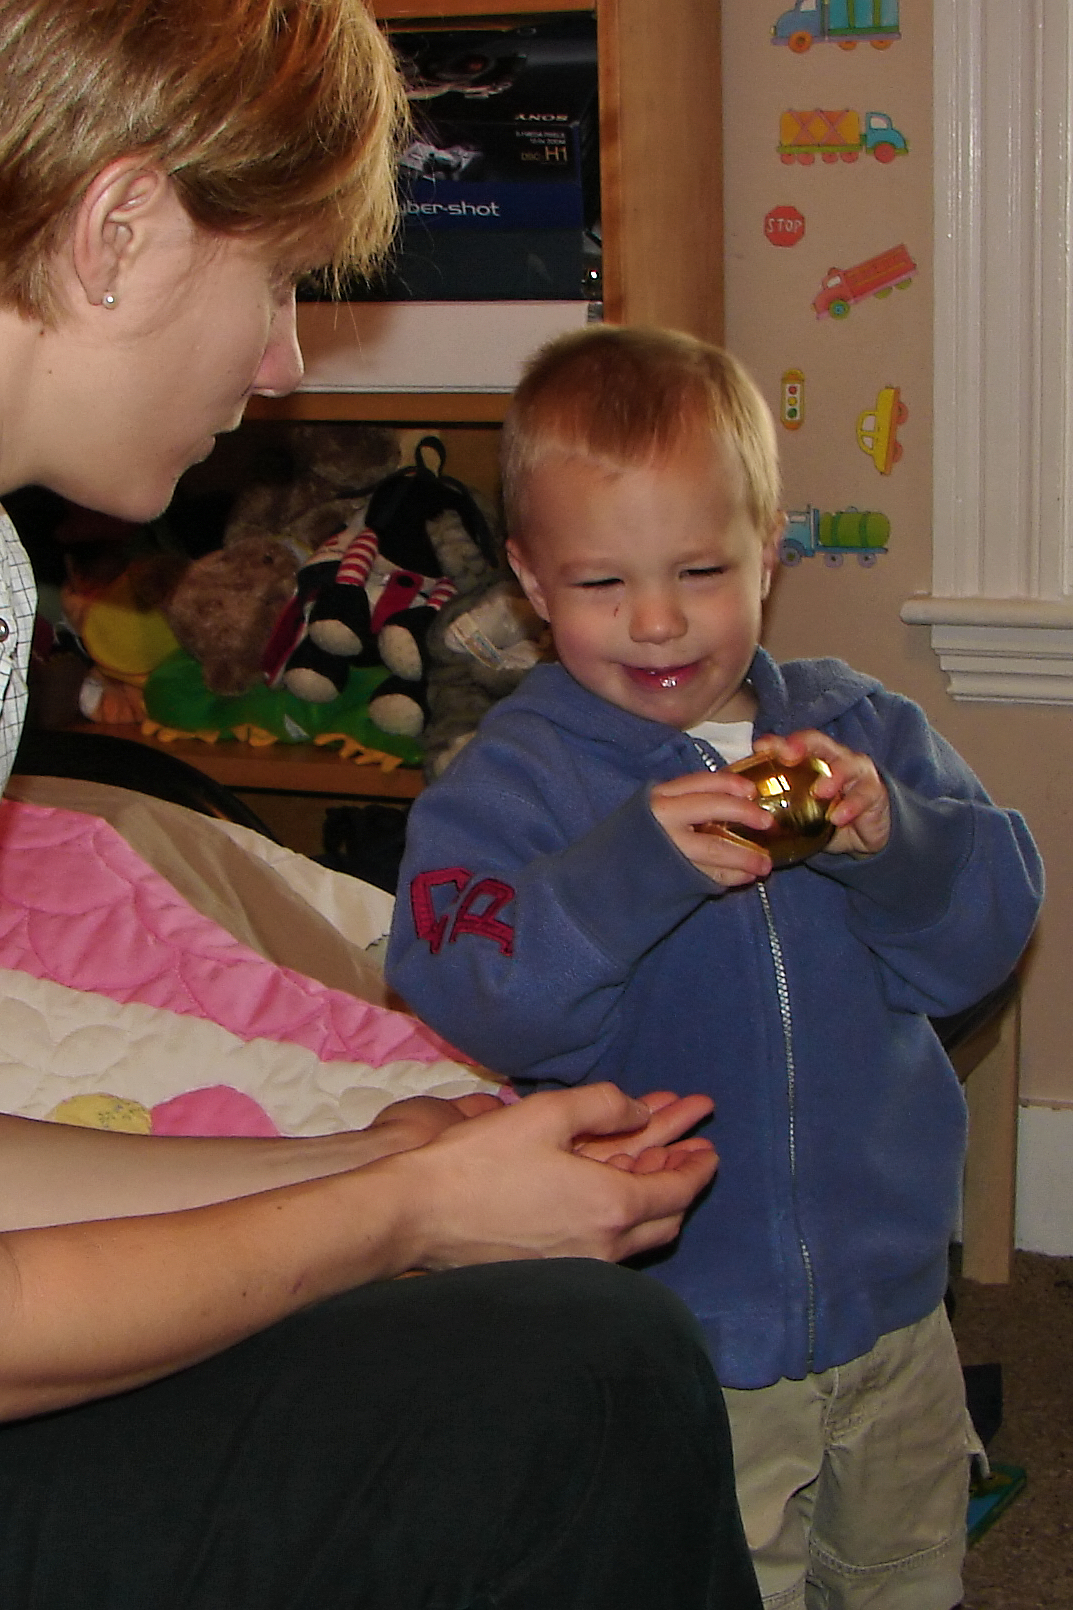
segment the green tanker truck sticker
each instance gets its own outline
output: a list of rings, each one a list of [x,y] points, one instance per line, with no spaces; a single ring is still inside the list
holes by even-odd
[[[827,566],[840,567],[847,556],[855,556],[861,566],[872,567],[887,550],[891,531],[888,515],[878,511],[861,511],[851,507],[830,513],[808,506],[803,509],[789,511],[780,545],[780,559],[784,565],[794,566],[806,558],[820,556]]]

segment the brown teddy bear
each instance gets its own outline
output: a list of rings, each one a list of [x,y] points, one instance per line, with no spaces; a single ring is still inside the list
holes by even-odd
[[[199,662],[205,686],[211,692],[224,695],[239,694],[263,681],[263,657],[279,619],[295,592],[298,561],[290,546],[269,536],[247,535],[190,563],[161,602],[162,611],[179,644]]]
[[[225,529],[224,546],[251,536],[268,537],[291,546],[300,562],[330,537],[354,520],[364,508],[375,485],[400,466],[400,450],[397,432],[383,426],[349,423],[298,423],[287,426],[285,441],[291,472],[285,480],[257,482],[244,489],[235,501]]]
[[[180,645],[200,663],[206,688],[222,695],[241,693],[263,680],[265,655],[281,618],[296,593],[298,571],[318,546],[351,522],[359,521],[376,484],[400,465],[398,433],[376,425],[300,423],[289,426],[285,437],[292,474],[282,481],[255,482],[238,495],[225,528],[223,547],[192,561],[178,576],[172,571],[161,588],[159,604]]]

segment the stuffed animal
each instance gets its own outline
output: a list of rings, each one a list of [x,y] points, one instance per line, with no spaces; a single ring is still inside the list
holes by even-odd
[[[147,714],[142,691],[148,675],[181,646],[199,661],[207,690],[218,695],[237,695],[262,681],[262,656],[283,609],[295,593],[297,568],[319,542],[364,511],[374,484],[399,466],[398,434],[382,426],[299,424],[287,429],[287,475],[251,485],[236,500],[225,530],[223,547],[194,560],[175,550],[146,552],[140,529],[71,506],[55,535],[68,552],[68,578],[61,595],[65,618],[92,664],[79,689],[79,710],[86,718],[108,722],[140,722]]]
[[[299,424],[289,427],[286,439],[291,470],[288,478],[255,483],[239,494],[225,528],[224,544],[162,580],[158,602],[180,645],[199,662],[209,693],[237,696],[262,682],[266,652],[296,594],[298,569],[319,544],[352,520],[361,520],[375,484],[399,466],[398,435],[384,426]]]
[[[296,597],[268,648],[268,677],[306,700],[327,702],[338,696],[351,666],[383,665],[391,674],[370,703],[371,718],[384,732],[415,737],[422,732],[428,712],[425,691],[429,664],[425,642],[441,608],[452,596],[489,576],[495,565],[491,510],[473,492],[443,472],[447,453],[437,437],[422,438],[411,465],[385,478],[375,489],[365,510],[313,554],[298,572]],[[426,460],[426,451],[439,457],[436,469]]]
[[[66,502],[52,534],[62,556],[64,578],[54,597],[55,626],[51,628],[44,616],[49,589],[43,588],[30,669],[33,702],[30,724],[56,726],[81,718],[104,723],[129,724],[145,719],[143,690],[148,674],[178,646],[157,605],[160,574],[174,574],[186,563],[157,522],[138,526]]]
[[[250,536],[267,537],[290,546],[300,562],[364,511],[374,486],[400,466],[398,433],[386,427],[349,423],[300,423],[288,425],[285,440],[288,473],[282,478],[256,482],[239,493],[225,526],[224,547]]]
[[[263,681],[263,657],[281,614],[295,595],[298,562],[290,546],[265,535],[247,535],[190,563],[162,602],[163,612],[179,644],[199,662],[207,690],[229,696],[241,693]]]
[[[93,587],[73,577],[60,589],[64,615],[90,664],[79,689],[78,712],[88,720],[111,724],[131,724],[145,719],[144,686],[151,671],[178,648],[177,640],[163,615],[140,585],[147,566],[154,567],[158,561],[145,561],[145,566],[135,563],[109,582]]]
[[[534,663],[552,656],[550,630],[536,613],[513,577],[497,570],[444,606],[428,637],[428,651],[431,667],[428,682],[429,718],[423,736],[425,774],[430,782],[435,779],[470,738],[484,714],[495,702],[511,693]]]
[[[427,717],[428,635],[444,603],[496,575],[492,510],[477,495],[444,473],[445,449],[435,437],[418,444],[412,465],[388,474],[372,490],[350,500],[330,499],[334,520],[349,512],[350,518],[302,562],[295,557],[292,542],[252,530],[247,519],[230,523],[225,546],[191,562],[161,599],[161,609],[178,642],[199,665],[208,693],[238,697],[263,684],[305,707],[345,705],[352,719],[350,688],[358,672],[368,690],[367,713],[376,731],[407,743],[421,735]],[[311,531],[313,510],[297,517],[302,531]],[[155,688],[162,702],[164,684],[158,676]],[[263,518],[269,505],[253,500]],[[297,737],[311,724],[303,719]]]

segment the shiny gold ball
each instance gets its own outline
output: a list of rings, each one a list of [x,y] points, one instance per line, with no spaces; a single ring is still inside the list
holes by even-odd
[[[776,868],[794,865],[824,848],[836,830],[828,817],[828,811],[835,801],[818,800],[812,792],[818,778],[831,775],[829,767],[819,758],[811,756],[794,766],[787,766],[769,754],[753,754],[727,768],[751,779],[757,785],[756,803],[773,817],[774,825],[764,832],[738,824],[710,823],[698,829],[767,850]]]

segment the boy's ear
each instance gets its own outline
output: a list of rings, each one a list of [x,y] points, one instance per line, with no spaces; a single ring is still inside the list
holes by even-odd
[[[529,602],[540,618],[546,622],[551,620],[541,586],[515,539],[508,537],[505,547],[507,559]]]
[[[763,540],[762,557],[763,572],[762,591],[762,598],[766,600],[769,595],[773,580],[780,562],[780,546],[786,523],[786,512],[780,510],[774,518],[767,534]]]
[[[120,299],[122,278],[139,257],[147,235],[178,203],[164,170],[135,157],[117,159],[101,171],[90,184],[79,206],[72,237],[72,257],[75,274],[88,303],[99,307],[109,295]]]

